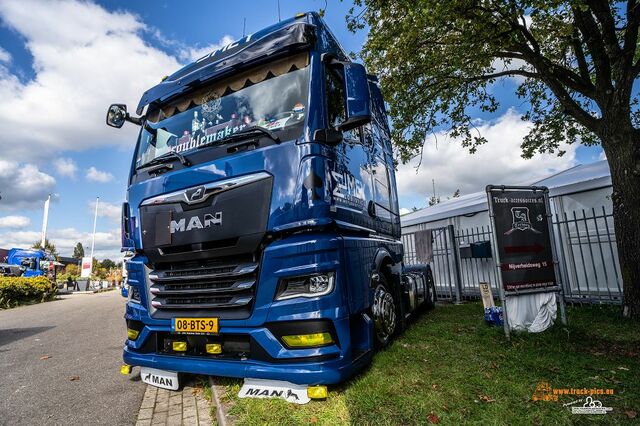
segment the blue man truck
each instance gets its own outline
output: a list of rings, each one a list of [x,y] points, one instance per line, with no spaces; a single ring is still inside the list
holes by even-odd
[[[375,349],[387,345],[392,337],[406,327],[410,315],[421,307],[435,305],[434,279],[428,266],[404,266],[397,195],[387,116],[376,77],[367,74],[363,66],[350,61],[318,13],[300,14],[225,46],[180,69],[143,94],[133,117],[121,103],[109,106],[106,123],[119,129],[127,121],[141,126],[130,171],[127,196],[122,215],[122,250],[135,254],[126,264],[129,290],[125,316],[129,336],[124,347],[125,373],[140,365],[145,382],[176,389],[178,373],[279,380],[308,385],[338,384],[369,362]]]
[[[55,258],[52,254],[48,253],[41,249],[29,249],[11,248],[8,253],[6,263],[20,268],[22,272],[22,276],[28,277],[41,276],[47,276],[55,273],[53,262],[55,262]]]

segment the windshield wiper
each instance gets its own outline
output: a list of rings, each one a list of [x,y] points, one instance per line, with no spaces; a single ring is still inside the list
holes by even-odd
[[[247,127],[242,130],[232,134],[228,136],[211,143],[200,145],[195,149],[200,149],[205,148],[216,145],[220,145],[228,142],[240,140],[245,139],[249,137],[254,136],[258,133],[263,134],[271,139],[277,143],[281,142],[280,138],[273,132],[269,130],[259,126],[254,126]]]
[[[173,151],[168,151],[168,152],[136,168],[136,170],[142,169],[152,165],[166,163],[176,159],[178,159],[183,166],[187,167],[191,165],[191,162],[187,159],[181,154],[177,152]]]
[[[280,139],[274,132],[257,125],[253,125],[248,127],[247,127],[240,131],[235,133],[234,135],[248,135],[256,133],[261,133],[267,136],[277,143],[279,143],[282,141]]]

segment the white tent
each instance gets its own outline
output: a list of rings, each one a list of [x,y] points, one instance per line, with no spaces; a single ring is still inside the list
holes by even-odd
[[[611,206],[611,178],[607,160],[603,160],[592,163],[576,166],[534,182],[523,183],[519,182],[518,185],[528,185],[545,186],[549,188],[553,206],[554,213],[569,212],[585,208],[589,209],[593,208],[600,209],[604,205],[609,213]],[[436,205],[412,212],[401,217],[401,225],[404,233],[419,229],[416,225],[427,224],[438,226],[453,224],[459,227],[475,227],[489,224],[487,200],[486,192],[483,191],[444,201]],[[503,182],[487,182],[487,184],[515,184]]]
[[[565,292],[580,300],[617,301],[621,294],[622,281],[619,272],[611,203],[612,185],[608,162],[604,160],[576,166],[533,182],[485,182],[490,184],[547,186],[549,190],[554,228],[554,235]],[[491,234],[486,192],[482,191],[446,201],[402,216],[401,222],[406,262],[411,263],[414,249],[413,234],[417,230],[429,229],[435,232],[435,244],[433,265],[437,280],[450,285],[455,268],[451,266],[452,246],[462,247],[470,243],[490,240]],[[495,287],[495,263],[491,258],[483,259],[462,259],[460,266],[460,275],[463,291],[476,289],[479,281],[489,282]]]

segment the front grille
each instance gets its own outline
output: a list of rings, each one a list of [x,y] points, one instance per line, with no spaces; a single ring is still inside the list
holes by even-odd
[[[155,318],[168,318],[182,315],[195,316],[214,316],[222,318],[237,318],[248,317],[254,300],[258,275],[258,263],[247,262],[235,264],[206,264],[196,265],[192,263],[187,266],[170,269],[155,269],[148,274],[150,285],[149,290],[152,310]]]

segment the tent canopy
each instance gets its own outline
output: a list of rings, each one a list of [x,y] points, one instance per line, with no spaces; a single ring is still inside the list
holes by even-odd
[[[607,160],[602,160],[588,164],[578,165],[536,181],[518,185],[548,186],[550,197],[565,195],[611,186],[610,172]],[[438,204],[412,212],[401,217],[401,226],[404,227],[422,223],[432,222],[438,220],[475,213],[488,210],[486,193],[482,191],[443,201]]]

